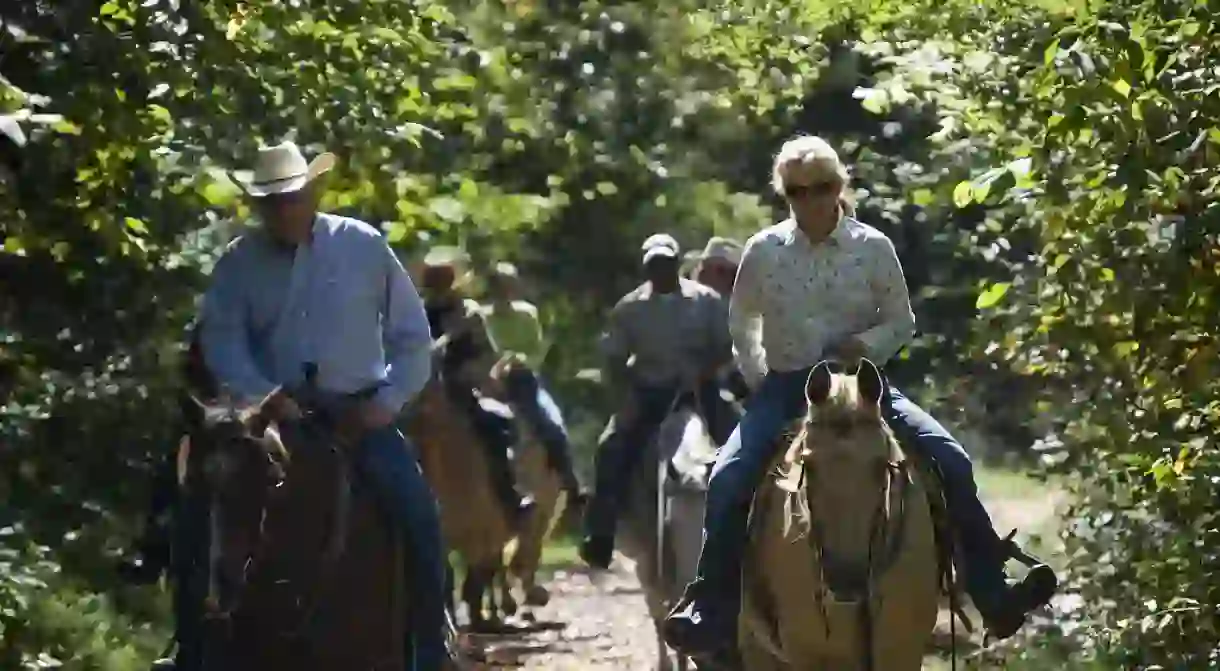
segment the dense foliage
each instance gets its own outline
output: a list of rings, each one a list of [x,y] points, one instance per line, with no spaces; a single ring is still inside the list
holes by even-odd
[[[288,137],[340,154],[341,168],[328,178],[326,206],[377,222],[409,258],[436,240],[466,244],[480,263],[504,257],[519,261],[547,315],[555,345],[546,365],[583,439],[602,418],[597,392],[573,374],[597,362],[591,347],[605,307],[634,284],[639,241],[660,229],[695,247],[713,233],[744,237],[777,214],[767,186],[770,155],[796,129],[826,135],[849,157],[863,217],[895,238],[915,297],[922,335],[894,372],[940,401],[940,416],[984,430],[1021,449],[1042,440],[1063,445],[1076,502],[1066,531],[1075,608],[1009,654],[1027,657],[1055,652],[1120,668],[1206,668],[1217,663],[1215,489],[1220,463],[1208,439],[1216,431],[1217,221],[1220,103],[1213,11],[1206,2],[1115,0],[1101,8],[1043,3],[775,1],[608,2],[340,0],[293,2],[85,1],[5,3],[0,9],[0,110],[18,114],[30,139],[19,174],[0,185],[0,668],[126,669],[155,653],[163,606],[152,593],[117,587],[109,563],[135,532],[151,461],[175,430],[170,398],[180,334],[215,252],[249,214],[223,170],[244,166],[257,144]]]

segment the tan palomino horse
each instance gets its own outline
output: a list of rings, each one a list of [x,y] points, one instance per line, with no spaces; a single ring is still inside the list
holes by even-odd
[[[199,526],[204,538],[194,577],[206,591],[201,639],[202,671],[262,671],[266,669],[380,671],[401,671],[404,667],[408,594],[404,571],[404,544],[375,501],[371,488],[349,464],[345,453],[333,445],[325,428],[307,418],[302,439],[285,443],[265,421],[260,407],[242,410],[225,405],[206,406],[196,401],[188,410],[192,433],[179,448],[179,478],[186,517]]]
[[[506,514],[491,488],[490,467],[477,433],[466,415],[450,401],[439,377],[434,375],[422,391],[412,409],[404,418],[404,428],[419,450],[423,470],[439,501],[443,536],[447,547],[458,552],[464,561],[466,571],[461,590],[462,601],[467,605],[471,628],[478,632],[494,625],[494,610],[484,602],[490,597],[496,575],[502,565],[505,549],[514,536]]]
[[[864,359],[856,376],[834,373],[826,361],[813,368],[807,383],[808,412],[791,447],[776,460],[773,480],[760,487],[755,497],[743,570],[743,600],[738,640],[745,668],[751,671],[918,671],[937,619],[940,577],[932,517],[920,471],[903,453],[883,419],[879,403],[885,385],[875,365]]]
[[[508,552],[508,560],[498,573],[500,593],[500,607],[506,615],[518,613],[518,600],[514,593],[514,586],[519,587],[524,605],[532,607],[545,606],[549,601],[549,591],[536,581],[543,549],[566,505],[558,473],[549,465],[544,448],[533,431],[518,413],[513,413],[518,439],[512,461],[516,479],[520,488],[534,498],[534,508]],[[489,398],[484,403],[496,404],[500,402]]]

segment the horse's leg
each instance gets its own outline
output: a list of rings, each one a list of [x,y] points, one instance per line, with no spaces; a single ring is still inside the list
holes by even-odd
[[[497,568],[496,573],[500,594],[500,602],[504,615],[510,617],[516,614],[518,610],[518,605],[512,594],[512,574],[507,568],[502,565]]]
[[[485,611],[483,607],[482,596],[483,589],[481,583],[480,571],[477,567],[468,565],[465,574],[462,587],[462,601],[466,604],[471,630],[476,631],[484,629],[487,623]]]
[[[456,604],[456,586],[455,571],[451,560],[446,560],[446,584],[447,606],[451,616],[456,623],[457,619]]]
[[[672,667],[669,650],[660,629],[660,621],[654,620],[656,627],[657,658],[656,667],[657,671],[671,671]]]

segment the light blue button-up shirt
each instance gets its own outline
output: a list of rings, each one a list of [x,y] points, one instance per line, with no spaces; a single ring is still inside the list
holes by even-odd
[[[317,364],[317,386],[326,394],[349,394],[382,384],[374,399],[395,414],[424,387],[431,374],[431,336],[422,301],[404,268],[379,232],[362,221],[326,214],[317,215],[311,242],[291,248],[276,245],[262,230],[255,230],[232,243],[216,264],[203,303],[200,338],[206,364],[226,392],[245,401],[258,402],[280,385],[292,387],[302,384],[306,363]]]

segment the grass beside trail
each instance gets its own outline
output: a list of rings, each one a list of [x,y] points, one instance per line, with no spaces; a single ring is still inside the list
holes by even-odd
[[[579,537],[571,534],[563,534],[552,537],[543,551],[539,568],[540,572],[547,574],[582,564],[578,554]]]

